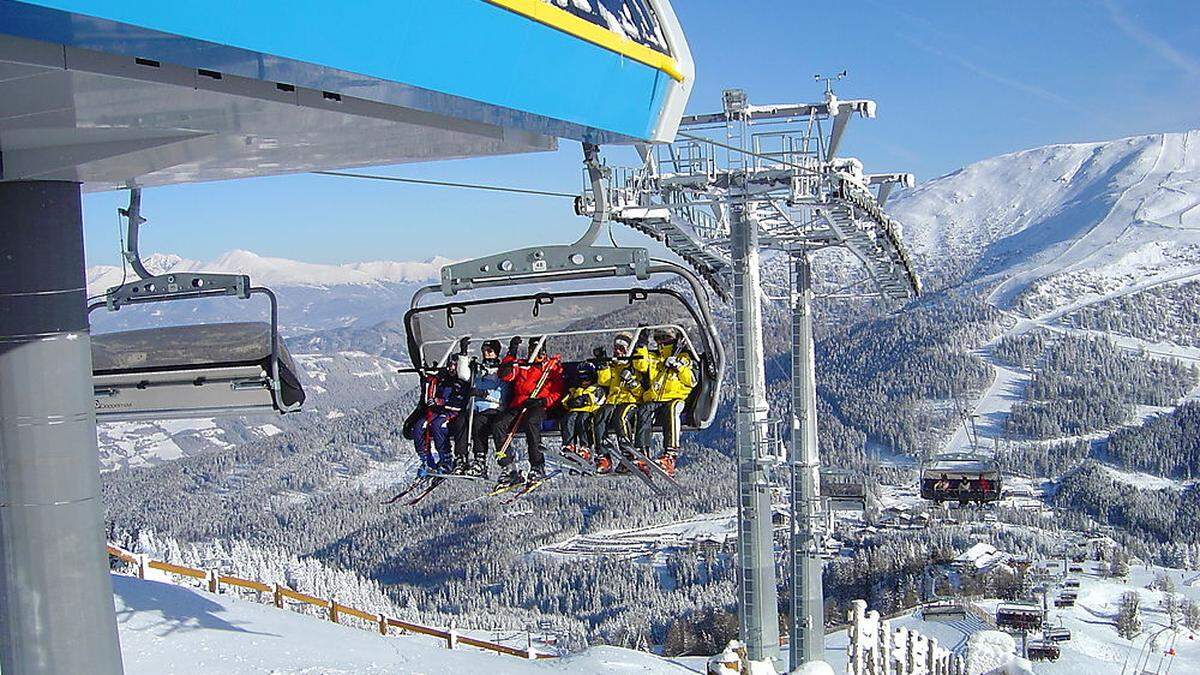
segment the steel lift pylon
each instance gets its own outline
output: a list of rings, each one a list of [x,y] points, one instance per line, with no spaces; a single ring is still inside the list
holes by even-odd
[[[787,564],[792,610],[788,661],[794,665],[823,658],[824,622],[822,571],[826,526],[820,492],[812,308],[813,302],[812,255],[825,249],[843,249],[861,261],[866,275],[839,294],[902,301],[920,294],[920,283],[900,239],[900,226],[881,210],[893,186],[912,186],[910,173],[865,174],[859,161],[836,156],[851,118],[875,116],[874,101],[840,100],[828,85],[822,102],[809,104],[751,105],[742,90],[726,90],[721,113],[684,116],[676,142],[645,149],[642,168],[611,170],[607,187],[610,218],[665,243],[722,294],[732,288],[738,489],[739,619],[750,659],[780,659],[776,561],[772,520],[772,493],[780,479],[787,485],[791,517]],[[790,447],[786,450],[766,398],[762,311],[766,252],[786,258],[788,300],[791,316],[791,392]]]

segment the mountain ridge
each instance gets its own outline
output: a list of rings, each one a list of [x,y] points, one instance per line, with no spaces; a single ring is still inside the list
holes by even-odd
[[[255,283],[261,285],[300,286],[319,288],[342,285],[368,285],[384,283],[400,283],[431,282],[439,278],[441,266],[453,262],[450,258],[436,256],[420,261],[397,261],[381,260],[336,264],[314,263],[261,255],[247,250],[234,249],[221,254],[211,261],[190,260],[172,253],[154,253],[144,258],[145,266],[155,274],[189,271],[203,271],[215,273],[249,274]],[[136,274],[126,265],[125,269],[114,265],[95,265],[87,268],[87,284],[89,294],[101,294],[108,288],[136,278]]]

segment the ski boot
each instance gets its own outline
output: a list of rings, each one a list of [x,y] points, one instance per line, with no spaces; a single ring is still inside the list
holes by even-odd
[[[469,465],[466,471],[466,475],[484,480],[488,479],[488,472],[486,462],[481,459],[477,459]]]
[[[456,460],[452,475],[457,476],[465,476],[469,475],[470,464],[465,459]]]
[[[613,461],[607,456],[602,455],[597,458],[596,462],[597,472],[600,474],[610,474],[613,470]]]
[[[520,484],[525,482],[525,478],[519,470],[515,468],[511,468],[501,474],[495,489],[499,490],[509,488],[515,485]]]
[[[676,472],[676,463],[678,452],[673,449],[668,449],[654,461],[670,477],[674,477]]]
[[[546,477],[544,467],[532,467],[524,479],[527,484],[531,484],[544,481]]]

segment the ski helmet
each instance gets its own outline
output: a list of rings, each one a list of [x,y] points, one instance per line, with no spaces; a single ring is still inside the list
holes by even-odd
[[[661,327],[654,330],[653,335],[655,342],[660,345],[670,344],[674,344],[677,339],[676,331],[672,328],[666,327]]]
[[[621,347],[627,352],[628,352],[633,340],[633,336],[626,332],[618,333],[614,338],[614,353],[617,347]]]
[[[498,355],[501,353],[501,344],[499,340],[494,339],[484,340],[481,346],[481,353],[483,352],[490,351]]]
[[[579,364],[575,373],[575,379],[579,384],[579,386],[589,386],[594,385],[597,381],[597,371],[596,366],[592,363],[585,361]]]

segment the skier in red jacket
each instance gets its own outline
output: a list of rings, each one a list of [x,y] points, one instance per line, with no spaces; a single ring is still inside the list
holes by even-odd
[[[560,356],[549,357],[543,345],[539,351],[537,338],[529,338],[528,351],[532,358],[524,362],[517,360],[521,337],[513,337],[510,341],[508,351],[500,366],[499,375],[502,380],[513,383],[511,405],[495,422],[493,426],[497,448],[501,448],[507,436],[523,430],[528,448],[529,474],[524,477],[512,465],[516,458],[511,446],[497,457],[502,474],[500,483],[534,482],[545,477],[544,454],[541,440],[542,426],[548,411],[555,407],[563,396],[564,380]]]

